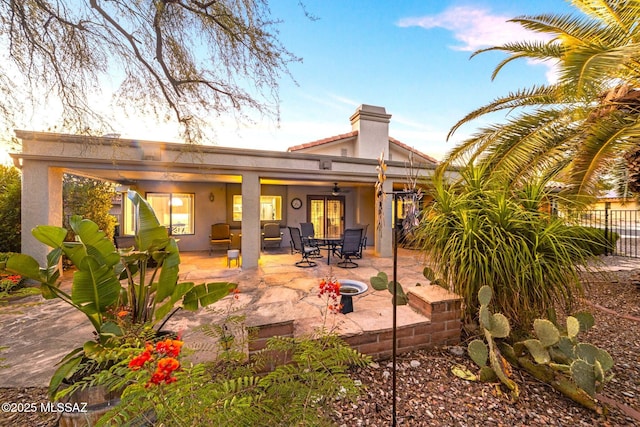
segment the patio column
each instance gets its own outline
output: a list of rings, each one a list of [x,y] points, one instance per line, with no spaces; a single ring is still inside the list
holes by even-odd
[[[21,240],[21,252],[33,256],[41,265],[46,265],[46,257],[51,248],[36,240],[30,231],[38,225],[49,225],[62,226],[62,192],[63,170],[59,168],[54,168],[45,163],[24,159],[22,169],[21,227],[22,231]]]
[[[242,174],[242,185],[241,189],[242,195],[242,223],[241,227],[242,237],[241,243],[242,253],[242,266],[246,268],[253,268],[257,267],[260,254],[260,236],[261,231],[260,222],[260,194],[261,190],[259,174],[248,172]]]
[[[383,191],[385,194],[383,202],[382,216],[377,208],[379,198],[376,194],[375,220],[374,249],[376,256],[383,257],[392,257],[393,253],[392,238],[393,240],[393,223],[392,210],[393,198],[391,194],[393,187],[391,180],[386,180],[383,184]],[[378,225],[381,221],[382,227],[379,231]]]

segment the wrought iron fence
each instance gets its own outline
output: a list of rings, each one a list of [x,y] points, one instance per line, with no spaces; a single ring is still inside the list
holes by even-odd
[[[640,258],[640,218],[639,211],[631,210],[617,210],[606,209],[602,210],[591,210],[583,211],[579,214],[578,223],[581,225],[603,229],[607,240],[614,232],[620,236],[612,252],[607,255],[616,255],[629,257]]]

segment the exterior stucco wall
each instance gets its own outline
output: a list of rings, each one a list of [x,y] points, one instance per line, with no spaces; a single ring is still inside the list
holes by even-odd
[[[143,181],[130,188],[136,191],[143,196],[150,192],[158,192],[169,193],[167,192],[193,193],[195,197],[194,204],[194,234],[190,235],[182,235],[176,236],[180,250],[185,251],[207,250],[209,246],[209,236],[212,223],[227,222],[226,211],[226,185],[223,183],[202,183]],[[214,195],[214,202],[209,201],[209,197],[211,193]]]
[[[348,140],[346,141],[342,141],[314,146],[300,150],[309,153],[325,155],[335,156],[339,157],[356,157],[356,151],[355,140]],[[343,150],[346,151],[344,156],[343,155]]]
[[[345,228],[352,227],[356,224],[369,224],[368,233],[369,245],[375,243],[375,254],[385,257],[391,257],[391,200],[386,197],[383,210],[385,226],[380,234],[375,231],[378,218],[373,186],[377,178],[377,160],[382,148],[389,146],[388,127],[389,115],[380,107],[363,106],[352,118],[352,125],[358,125],[359,158],[304,152],[281,152],[204,146],[188,147],[182,144],[109,138],[100,138],[39,132],[15,131],[23,143],[23,152],[13,156],[23,162],[25,194],[35,197],[37,206],[23,197],[23,228],[28,229],[39,224],[61,224],[61,175],[65,171],[112,181],[125,185],[133,181],[136,190],[143,194],[150,191],[195,193],[195,234],[179,236],[179,247],[184,251],[207,250],[211,223],[220,222],[233,223],[230,209],[233,193],[243,195],[243,221],[231,225],[243,239],[233,244],[242,247],[244,267],[257,266],[260,253],[260,235],[263,222],[259,220],[260,194],[276,193],[283,197],[283,217],[280,221],[284,236],[283,246],[288,244],[287,225],[296,226],[307,221],[307,194],[327,194],[334,182],[339,182],[340,188],[350,190],[345,195]],[[389,161],[384,192],[392,191],[394,181],[403,182],[406,176],[405,163],[400,161]],[[44,261],[45,249],[39,248],[26,236],[23,244],[26,252]],[[289,204],[295,196],[303,201],[303,209],[295,210]],[[209,194],[214,194],[214,203],[209,200]],[[340,152],[341,144],[332,147]],[[363,116],[369,118],[362,127]],[[355,139],[342,143],[355,144]]]

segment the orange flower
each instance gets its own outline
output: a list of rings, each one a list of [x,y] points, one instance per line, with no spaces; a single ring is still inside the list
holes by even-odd
[[[167,358],[160,359],[158,362],[158,370],[164,372],[170,373],[174,371],[180,367],[180,362],[174,358],[172,357],[165,357]]]
[[[129,313],[130,312],[126,310],[122,310],[118,312],[117,315],[118,318],[122,318],[126,317]]]
[[[153,359],[150,351],[149,350],[145,350],[139,355],[135,357],[130,361],[128,366],[133,370],[137,370],[141,367],[148,361],[152,361]]]
[[[156,346],[156,350],[158,353],[165,354],[171,357],[177,357],[179,354],[183,345],[183,341],[168,339],[157,343]]]

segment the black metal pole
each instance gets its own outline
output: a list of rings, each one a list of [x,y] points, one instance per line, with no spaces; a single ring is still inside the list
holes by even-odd
[[[392,194],[392,209],[393,245],[393,270],[392,277],[393,283],[392,287],[393,291],[392,300],[393,307],[392,312],[392,370],[392,426],[396,427],[397,421],[397,361],[396,363],[397,355],[397,271],[398,229],[397,206],[397,197],[412,194],[416,194],[412,191],[398,191],[384,194]]]
[[[397,410],[396,406],[397,396],[396,358],[397,352],[397,341],[396,337],[397,333],[397,249],[398,243],[397,210],[397,196],[394,192],[393,197],[393,207],[394,211],[393,220],[393,291],[392,301],[393,305],[392,314],[392,339],[393,343],[392,348],[392,363],[393,367],[392,378],[392,426],[396,427],[396,418]]]
[[[605,248],[605,256],[607,256],[611,254],[609,248],[609,202],[605,202],[605,226],[604,230]]]

